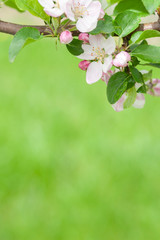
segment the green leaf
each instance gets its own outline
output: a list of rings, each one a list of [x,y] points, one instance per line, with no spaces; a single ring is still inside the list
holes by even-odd
[[[133,34],[131,38],[131,42],[133,43],[137,43],[141,41],[149,38],[160,37],[160,32],[155,30],[148,30],[144,31],[139,31]]]
[[[142,0],[143,3],[145,7],[148,11],[150,14],[154,13],[157,8],[160,4],[160,0]]]
[[[147,91],[146,86],[144,85],[140,87],[137,91],[137,93],[146,93]]]
[[[107,3],[110,5],[112,5],[121,1],[122,0],[107,0]]]
[[[149,45],[139,45],[139,46],[135,48],[132,52],[132,56],[135,56],[145,61],[147,61],[153,63],[160,63],[160,47]]]
[[[8,1],[4,0],[3,0],[4,4],[9,7],[13,8],[19,11],[20,12],[24,12],[18,8],[15,2],[15,0],[6,0]]]
[[[149,72],[143,74],[143,78],[144,82],[145,82],[152,79],[152,72],[154,71],[150,70]]]
[[[137,93],[135,87],[133,87],[128,90],[127,91],[127,98],[124,103],[123,105],[124,109],[126,109],[132,106],[134,103],[136,99]]]
[[[147,63],[149,64],[145,63],[147,64],[141,64],[139,65],[148,66],[152,66],[153,67],[160,68],[160,64],[156,63]]]
[[[73,55],[77,56],[83,53],[84,51],[82,48],[83,41],[81,41],[77,39],[72,39],[74,40],[70,43],[66,45],[67,48],[69,52]]]
[[[48,23],[49,23],[50,19],[50,17],[44,12],[43,7],[39,4],[38,0],[15,0],[15,2],[19,9],[24,10],[26,10],[30,12],[31,14],[36,16],[42,19]]]
[[[116,34],[120,36],[120,37],[124,37],[131,33],[132,32],[137,28],[138,28],[140,21],[141,23],[141,19],[140,17],[137,13],[129,11],[124,11],[124,12],[119,14],[115,19],[115,23],[116,31],[115,29]]]
[[[109,103],[113,104],[117,102],[126,90],[127,89],[128,79],[129,77],[127,73],[123,72],[119,72],[112,75],[112,76],[109,81],[108,83],[107,90],[107,95]]]
[[[114,11],[114,15],[118,15],[118,14],[123,12],[127,10],[129,10],[133,11],[137,13],[141,16],[146,16],[148,13],[141,0],[124,0],[120,2],[119,2],[117,6],[115,7]]]
[[[16,33],[10,45],[9,50],[9,58],[10,62],[13,62],[20,51],[25,45],[27,42],[27,41],[32,39],[33,40],[32,42],[41,38],[40,33],[36,28],[28,27],[24,27]]]
[[[132,66],[129,66],[129,68],[131,72],[132,76],[135,81],[139,83],[143,83],[144,81],[143,80],[143,76],[141,72],[139,71],[137,71],[139,70]]]
[[[110,34],[110,33],[114,32],[115,28],[114,30],[114,26],[112,18],[106,14],[102,20],[98,21],[97,27],[92,31],[91,30],[90,34],[95,35],[102,33],[106,34]]]

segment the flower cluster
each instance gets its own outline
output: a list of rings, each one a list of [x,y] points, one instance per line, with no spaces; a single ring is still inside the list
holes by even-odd
[[[112,20],[107,15],[102,8],[100,1],[86,0],[38,0],[41,5],[43,6],[45,13],[54,19],[58,17],[59,27],[58,36],[62,44],[66,44],[69,51],[83,61],[79,62],[79,68],[86,72],[86,81],[89,85],[101,80],[106,83],[107,87],[108,99],[115,111],[119,111],[132,106],[136,108],[142,108],[145,103],[145,99],[144,94],[147,93],[156,96],[160,96],[160,79],[152,79],[151,72],[141,72],[136,68],[139,63],[139,59],[135,55],[129,47],[129,44],[124,43],[120,33],[115,30],[113,32],[103,28],[103,24],[109,27],[111,27]],[[75,39],[73,32],[79,32]],[[114,23],[112,27],[114,29]]]

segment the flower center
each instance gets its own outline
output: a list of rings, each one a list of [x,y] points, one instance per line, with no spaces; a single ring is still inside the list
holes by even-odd
[[[105,55],[106,57],[105,49],[101,49],[100,47],[95,48],[94,46],[93,49],[92,49],[95,55],[95,60],[100,61],[103,63],[104,63]]]
[[[74,14],[76,19],[83,17],[83,16],[88,14],[87,7],[86,9],[85,5],[82,5],[78,2],[76,5],[75,3],[72,9],[72,10]]]

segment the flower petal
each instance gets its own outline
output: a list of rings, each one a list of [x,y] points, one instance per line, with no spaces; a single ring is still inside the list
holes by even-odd
[[[92,30],[96,28],[97,24],[97,19],[93,21],[93,18],[90,16],[86,16],[82,18],[79,18],[76,25],[76,26],[79,31],[83,33],[92,31]]]
[[[89,66],[87,70],[86,76],[86,80],[88,84],[91,84],[97,82],[100,78],[101,80],[102,74],[102,66],[101,62],[92,62]]]
[[[115,51],[116,45],[114,38],[110,36],[107,40],[106,38],[105,44],[103,46],[105,50],[106,53],[110,55],[111,54]]]
[[[83,53],[78,56],[77,57],[81,59],[88,60],[94,60],[95,59],[95,55],[93,51],[93,47],[89,45],[85,44],[84,45],[83,43],[82,48],[84,51],[84,53]]]
[[[45,11],[47,15],[54,17],[58,17],[62,15],[64,12],[64,11],[58,8],[53,8],[47,9],[49,8],[44,8],[44,12]]]
[[[144,107],[145,102],[145,98],[143,94],[142,93],[138,93],[136,99],[135,104],[134,102],[133,107],[138,108],[140,109]]]
[[[109,71],[111,69],[112,65],[112,57],[110,54],[110,56],[104,59],[103,70],[104,73],[108,73],[106,72]]]
[[[41,5],[42,6],[45,8],[50,8],[54,7],[54,4],[52,0],[38,0],[38,1]]]

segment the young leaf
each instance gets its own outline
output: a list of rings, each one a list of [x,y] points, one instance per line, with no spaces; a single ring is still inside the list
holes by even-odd
[[[143,78],[144,82],[148,81],[152,79],[152,72],[154,71],[150,70],[149,72],[143,74]]]
[[[84,52],[82,48],[83,41],[81,41],[77,39],[72,39],[74,40],[70,43],[66,45],[67,48],[69,52],[73,55],[77,56],[83,53]]]
[[[110,33],[114,32],[115,29],[114,28],[113,21],[111,17],[106,14],[104,17],[104,19],[98,21],[97,27],[92,31],[91,30],[90,34],[95,35],[102,33],[106,34],[110,34]]]
[[[15,2],[19,9],[23,10],[27,10],[28,11],[32,14],[38,17],[39,17],[48,23],[49,23],[50,19],[50,17],[44,12],[43,7],[39,4],[38,0],[15,0]]]
[[[114,15],[118,15],[118,14],[123,12],[127,10],[129,10],[133,11],[137,13],[141,16],[146,16],[148,13],[141,0],[124,0],[120,2],[119,2],[117,6],[115,7],[114,11]]]
[[[108,83],[107,89],[107,93],[108,101],[112,104],[116,103],[120,98],[126,90],[127,88],[128,81],[127,81],[129,77],[127,73],[123,72],[118,72],[118,73],[113,74]]]
[[[143,3],[145,7],[148,11],[150,14],[154,13],[154,12],[160,4],[160,0],[142,0]]]
[[[137,93],[135,87],[133,87],[128,90],[127,91],[127,98],[124,103],[123,105],[124,109],[126,109],[132,106],[134,103],[136,99]]]
[[[145,63],[147,64],[139,64],[145,66],[150,66],[158,68],[160,68],[160,62],[159,64],[157,63],[147,63],[149,64]]]
[[[135,81],[139,83],[143,83],[144,81],[143,80],[143,76],[141,72],[139,71],[137,70],[139,69],[134,68],[136,67],[130,66],[129,68],[131,72],[132,76]]]
[[[13,62],[20,51],[25,45],[26,44],[28,40],[33,40],[32,42],[41,38],[40,33],[36,28],[28,27],[24,27],[16,33],[10,45],[9,50],[9,58],[10,62]]]
[[[147,61],[153,63],[160,63],[160,47],[150,45],[146,45],[146,44],[144,45],[140,45],[135,48],[132,52],[132,56],[135,56],[145,61]]]
[[[140,22],[141,22],[141,18],[140,17],[137,13],[130,11],[124,11],[124,12],[119,14],[115,19],[115,20],[114,24],[115,22],[116,31],[115,29],[116,34],[120,36],[120,37],[124,37],[131,33],[132,32],[138,27]]]
[[[20,10],[17,6],[15,2],[15,0],[9,0],[5,1],[7,0],[2,0],[6,6],[8,6],[17,10],[20,12],[24,12]]]
[[[140,31],[133,34],[131,38],[131,42],[133,43],[137,43],[143,40],[150,38],[156,37],[160,37],[160,32],[156,30],[147,30],[145,31]]]

